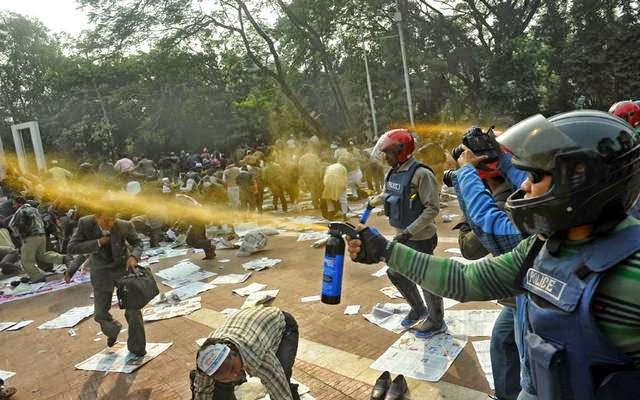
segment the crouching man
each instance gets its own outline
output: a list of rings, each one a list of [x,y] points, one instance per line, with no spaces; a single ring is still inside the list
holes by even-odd
[[[196,359],[197,369],[190,372],[191,386],[194,400],[235,400],[234,387],[246,382],[246,374],[260,378],[271,398],[281,400],[299,400],[297,385],[290,383],[294,363],[297,351],[299,335],[297,322],[292,315],[275,307],[264,307],[260,306],[242,310],[227,319],[224,325],[212,333],[199,349]]]

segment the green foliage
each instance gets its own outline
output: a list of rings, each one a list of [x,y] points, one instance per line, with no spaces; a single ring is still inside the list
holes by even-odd
[[[19,122],[38,118],[47,149],[85,157],[114,157],[121,151],[155,153],[181,149],[193,151],[204,146],[228,151],[257,137],[275,139],[292,135],[363,136],[372,129],[363,59],[366,46],[379,129],[406,124],[408,119],[397,26],[393,18],[397,3],[380,0],[353,1],[341,0],[202,0],[202,6],[190,0],[80,0],[96,29],[67,43],[51,35],[40,22],[12,13],[0,13],[0,116]],[[549,114],[571,110],[582,95],[588,107],[605,109],[616,100],[636,97],[640,92],[632,50],[640,38],[639,5],[637,0],[620,2],[611,0],[452,1],[400,0],[416,122],[511,122],[538,112]],[[1,133],[7,140],[8,128]]]

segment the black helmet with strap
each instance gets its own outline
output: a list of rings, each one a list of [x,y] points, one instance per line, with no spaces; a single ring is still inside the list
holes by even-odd
[[[497,138],[498,142],[513,153],[513,164],[520,169],[551,175],[552,183],[548,192],[538,197],[524,199],[524,190],[518,190],[509,197],[506,207],[513,221],[521,231],[531,234],[542,234],[548,237],[574,227],[592,224],[598,229],[606,226],[610,227],[622,220],[638,196],[640,189],[640,136],[628,123],[605,112],[590,110],[580,110],[556,115],[548,119],[539,114],[524,120],[510,128]]]

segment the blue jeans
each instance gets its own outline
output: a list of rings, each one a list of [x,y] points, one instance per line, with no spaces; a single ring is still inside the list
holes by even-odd
[[[515,342],[514,325],[514,309],[510,307],[504,307],[498,317],[493,328],[490,345],[490,354],[494,380],[496,397],[501,400],[515,400],[521,390],[520,381],[520,363],[518,349]]]

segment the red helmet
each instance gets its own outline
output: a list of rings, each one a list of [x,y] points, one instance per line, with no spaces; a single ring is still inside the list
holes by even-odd
[[[415,149],[415,142],[411,133],[406,129],[394,129],[386,132],[379,138],[372,152],[372,158],[380,158],[385,151],[394,151],[397,155],[398,163],[404,163],[411,155]]]
[[[621,101],[612,105],[608,112],[628,121],[634,128],[640,124],[640,105],[632,101]]]

